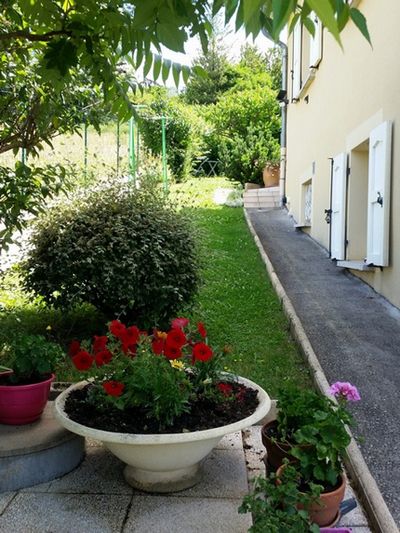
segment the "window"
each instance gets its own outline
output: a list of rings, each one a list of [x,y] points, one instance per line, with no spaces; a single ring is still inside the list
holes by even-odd
[[[313,36],[303,29],[301,22],[299,20],[293,29],[292,42],[292,101],[297,101],[300,97],[303,91],[308,87],[315,75],[315,70],[318,66],[322,58],[322,25],[318,18],[313,14],[315,25],[315,35]]]
[[[302,226],[311,226],[312,216],[312,180],[310,179],[302,184]]]

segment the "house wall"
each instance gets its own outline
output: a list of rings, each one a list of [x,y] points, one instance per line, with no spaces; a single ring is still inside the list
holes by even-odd
[[[365,248],[366,218],[365,205],[367,192],[362,187],[363,180],[367,185],[365,144],[371,130],[385,120],[393,121],[392,169],[390,227],[390,265],[382,269],[376,268],[374,272],[354,272],[396,305],[400,306],[400,136],[400,36],[398,28],[400,17],[400,2],[396,0],[362,0],[358,7],[366,16],[372,41],[373,49],[351,22],[342,33],[343,51],[327,31],[323,31],[323,56],[314,78],[297,103],[291,103],[290,76],[289,72],[289,87],[286,194],[289,210],[298,224],[302,222],[302,184],[312,168],[312,223],[308,230],[313,238],[327,248],[329,244],[329,226],[326,222],[324,210],[329,208],[330,196],[330,159],[343,151],[349,154],[352,174],[349,180],[354,176],[348,198],[348,251],[350,255],[361,254]],[[292,46],[289,39],[289,71],[291,67]]]

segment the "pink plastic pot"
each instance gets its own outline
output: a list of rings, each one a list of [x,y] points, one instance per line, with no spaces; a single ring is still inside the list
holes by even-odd
[[[0,424],[17,425],[28,424],[38,419],[41,415],[47,403],[51,384],[55,377],[53,373],[50,378],[44,381],[38,383],[27,385],[0,385]]]

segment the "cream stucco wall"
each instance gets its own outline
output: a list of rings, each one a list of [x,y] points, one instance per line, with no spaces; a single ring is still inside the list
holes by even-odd
[[[362,0],[358,7],[366,16],[373,45],[373,49],[353,25],[349,24],[342,33],[343,51],[327,32],[323,32],[323,56],[314,78],[297,103],[288,103],[287,171],[286,194],[289,200],[288,206],[296,221],[301,223],[302,185],[307,174],[313,169],[312,183],[313,193],[312,223],[309,231],[311,236],[328,249],[329,226],[326,222],[324,210],[329,208],[330,194],[330,158],[346,151],[350,156],[351,169],[348,211],[348,250],[353,256],[365,254],[366,222],[366,190],[367,182],[364,177],[366,167],[365,144],[371,130],[385,120],[393,121],[392,177],[390,227],[390,266],[370,272],[354,272],[395,304],[400,307],[400,134],[400,33],[398,25],[400,18],[400,2],[396,0]],[[289,71],[291,63],[291,44],[289,40]]]

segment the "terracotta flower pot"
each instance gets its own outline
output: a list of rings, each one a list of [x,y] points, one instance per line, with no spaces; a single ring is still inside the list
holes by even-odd
[[[311,505],[308,510],[311,521],[322,527],[331,527],[336,524],[339,517],[339,507],[344,497],[346,485],[344,474],[341,474],[340,485],[333,491],[320,493],[319,501]],[[277,476],[279,477],[286,465],[282,465],[277,471]]]
[[[277,421],[273,420],[262,427],[261,432],[262,441],[267,451],[267,456],[268,464],[276,470],[283,464],[284,459],[288,459],[290,461],[294,460],[293,456],[290,454],[290,450],[292,447],[290,444],[282,442],[278,442],[270,436],[270,431],[277,427]]]
[[[47,403],[51,384],[55,377],[53,373],[49,378],[37,383],[26,385],[0,385],[0,423],[11,425],[22,425],[31,423],[39,419]]]

